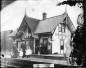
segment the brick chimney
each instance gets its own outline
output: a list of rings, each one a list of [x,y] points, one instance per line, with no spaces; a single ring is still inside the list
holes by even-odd
[[[43,20],[45,20],[47,16],[47,13],[44,12],[43,15]]]

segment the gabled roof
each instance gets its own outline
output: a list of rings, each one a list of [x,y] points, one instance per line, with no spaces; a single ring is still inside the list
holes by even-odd
[[[69,29],[71,33],[72,31],[72,34],[75,30],[75,28],[69,16],[67,14],[67,19],[66,17],[67,21],[67,26]]]
[[[19,30],[25,31],[26,27],[27,29],[27,25],[28,25],[32,33],[33,32],[34,32],[36,28],[39,23],[40,20],[29,17],[25,15],[25,16],[19,28]]]
[[[22,32],[26,32],[25,31],[28,27],[29,29],[33,34],[36,28],[39,23],[40,20],[29,17],[25,15],[21,24],[18,30],[14,31],[13,32],[13,33],[8,36],[12,37],[16,37],[14,36],[19,37],[22,35]]]
[[[74,29],[74,26],[67,13],[64,13],[64,14],[57,16],[45,19],[45,20],[40,21],[35,32],[35,34],[42,33],[51,32],[56,28],[58,24],[63,22],[66,17],[67,19],[67,25],[69,29],[71,32],[74,31],[75,27]]]

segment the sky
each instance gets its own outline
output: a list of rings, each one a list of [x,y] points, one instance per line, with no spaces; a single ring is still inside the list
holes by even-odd
[[[68,5],[67,6],[67,7],[66,6],[66,5],[57,6],[55,5],[62,1],[64,0],[18,0],[10,4],[1,10],[1,31],[12,30],[16,30],[20,25],[23,19],[25,14],[30,17],[42,20],[42,13],[45,12],[47,13],[47,18],[63,14],[65,11],[65,6],[67,8],[67,13],[68,13],[69,16],[75,27],[76,29],[77,25],[77,18],[80,13],[82,13],[82,8],[81,10],[78,6],[77,8],[77,4],[76,6],[72,6],[72,7]]]

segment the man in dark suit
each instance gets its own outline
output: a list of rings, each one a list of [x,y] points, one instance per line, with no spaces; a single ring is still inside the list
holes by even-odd
[[[25,52],[26,48],[26,44],[24,43],[22,43],[21,46],[23,53],[23,59],[26,55],[25,54],[26,50]]]

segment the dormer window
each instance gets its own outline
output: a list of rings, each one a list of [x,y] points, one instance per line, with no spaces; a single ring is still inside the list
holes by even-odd
[[[60,32],[64,33],[65,31],[65,27],[63,23],[60,23],[58,27],[59,32]]]

